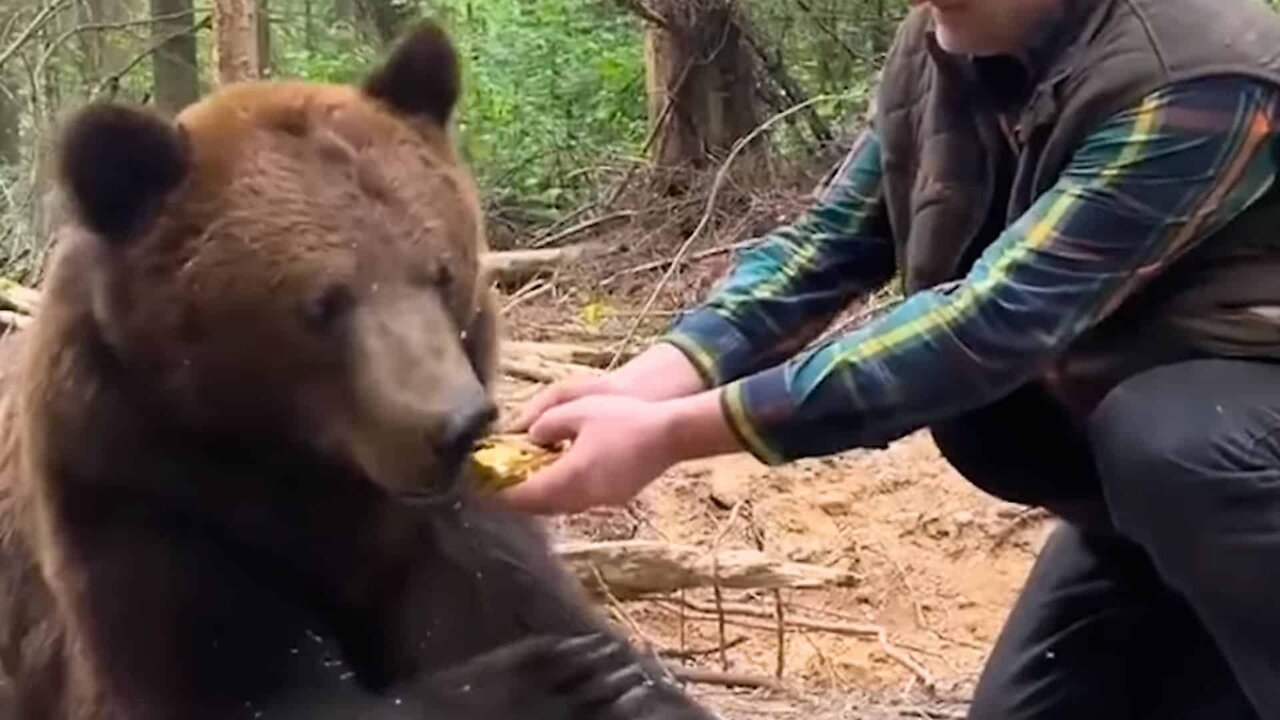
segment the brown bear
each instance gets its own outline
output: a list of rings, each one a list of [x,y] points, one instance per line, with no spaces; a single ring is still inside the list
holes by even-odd
[[[429,24],[409,35],[359,88],[295,82],[229,85],[169,119],[116,103],[89,106],[70,120],[62,135],[59,177],[75,219],[51,260],[38,317],[6,353],[0,419],[0,659],[10,704],[4,718],[78,720],[190,720],[240,718],[547,718],[711,718],[610,627],[556,562],[534,522],[473,493],[459,468],[495,413],[489,390],[497,342],[492,301],[480,272],[484,230],[476,192],[447,135],[460,84],[455,54],[444,32]]]

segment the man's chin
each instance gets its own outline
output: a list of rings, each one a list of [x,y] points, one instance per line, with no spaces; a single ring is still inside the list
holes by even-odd
[[[938,44],[945,52],[955,55],[988,56],[1002,54],[1005,50],[993,47],[993,43],[974,37],[967,33],[953,31],[943,20],[939,19],[936,24],[936,37]]]

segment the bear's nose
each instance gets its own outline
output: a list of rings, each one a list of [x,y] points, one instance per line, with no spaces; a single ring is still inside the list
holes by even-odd
[[[449,461],[461,462],[497,416],[497,408],[484,392],[480,392],[470,396],[458,404],[445,421],[440,440],[441,451]]]

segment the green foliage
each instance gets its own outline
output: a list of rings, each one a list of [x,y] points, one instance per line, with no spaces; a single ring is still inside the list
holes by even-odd
[[[359,80],[384,51],[371,12],[380,18],[435,17],[449,28],[462,58],[465,84],[456,127],[463,154],[474,170],[490,205],[519,209],[525,217],[555,217],[599,190],[601,180],[637,163],[649,133],[644,62],[644,23],[616,0],[258,0],[269,10],[271,75],[340,83]],[[0,48],[6,47],[33,19],[46,18],[0,70],[0,80],[21,109],[22,161],[18,167],[0,167],[0,237],[29,236],[39,224],[42,136],[70,111],[91,98],[106,96],[141,102],[153,95],[151,54],[157,45],[148,19],[153,0],[0,0]],[[803,97],[850,93],[865,96],[906,0],[753,0],[747,7],[752,30],[772,49]],[[772,136],[774,151],[804,153],[813,151],[811,130],[798,117]],[[212,85],[212,37],[206,26],[196,34],[201,93]],[[823,123],[834,126],[857,116],[861,103],[841,102],[814,106]],[[207,19],[210,0],[194,0],[194,20]],[[17,251],[0,247],[0,268]],[[764,107],[765,116],[781,107]]]
[[[466,90],[459,109],[457,130],[463,153],[490,197],[516,197],[520,203],[560,208],[591,187],[592,169],[602,161],[638,151],[647,131],[641,27],[634,19],[611,4],[590,0],[442,0],[416,10],[441,21],[451,30],[463,63]],[[275,75],[333,82],[355,81],[376,59],[379,49],[371,46],[353,22],[315,18],[322,28],[309,30],[293,11],[289,22],[273,24]],[[300,3],[275,0],[272,8],[294,8]]]
[[[603,160],[636,151],[647,133],[641,27],[632,18],[597,0],[484,0],[482,12],[479,3],[456,0],[439,3],[439,10],[454,33],[466,71],[466,90],[460,111],[458,130],[464,153],[487,188],[540,204],[558,206],[588,186],[592,168]]]
[[[346,83],[358,81],[376,58],[376,49],[364,42],[355,24],[348,19],[314,17],[310,26],[302,19],[294,18],[295,22],[276,23],[272,28],[273,56],[272,74],[277,77],[296,78],[321,82]]]

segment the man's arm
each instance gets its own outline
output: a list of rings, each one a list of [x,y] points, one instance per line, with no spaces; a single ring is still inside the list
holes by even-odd
[[[1277,105],[1276,91],[1249,80],[1217,78],[1167,88],[1110,120],[1082,144],[1054,187],[987,249],[960,287],[950,292],[920,292],[866,328],[823,344],[786,363],[728,384],[719,395],[728,422],[742,443],[764,462],[775,463],[857,447],[879,446],[928,425],[989,402],[1034,377],[1052,359],[1144,283],[1202,239],[1225,224],[1273,186],[1276,170],[1273,147]]]
[[[739,256],[734,268],[709,299],[679,320],[662,340],[680,349],[699,371],[706,386],[716,386],[786,359],[818,335],[845,306],[858,296],[887,282],[894,275],[894,254],[880,183],[880,147],[874,132],[868,129],[860,136],[822,198],[794,222],[777,229]]]

